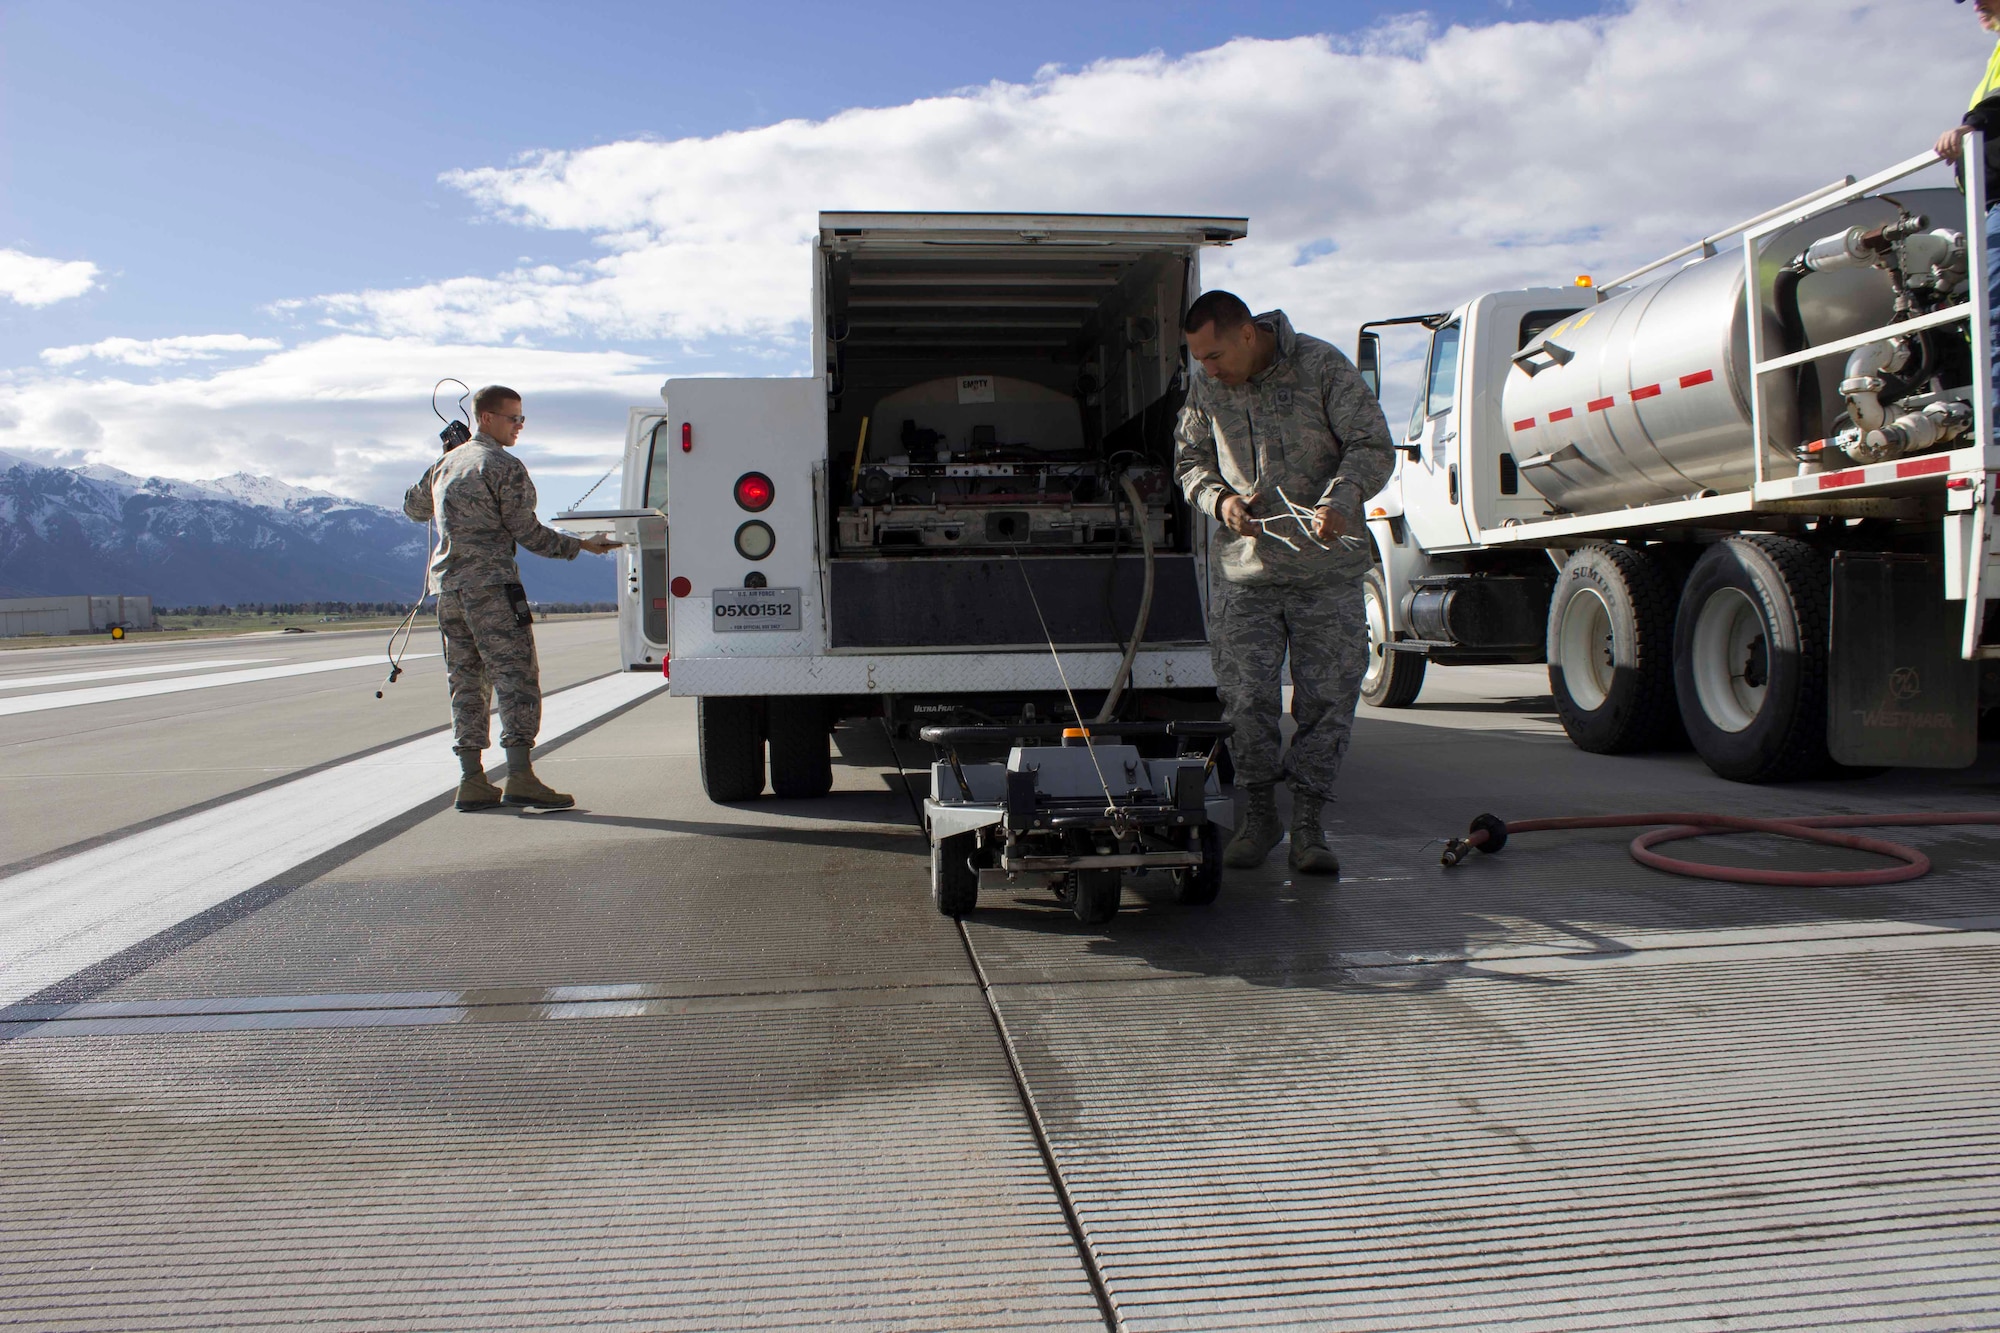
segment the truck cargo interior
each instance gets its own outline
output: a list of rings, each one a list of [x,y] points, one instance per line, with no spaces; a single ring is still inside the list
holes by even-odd
[[[1047,636],[1066,646],[1117,647],[1129,641],[1143,600],[1150,544],[1153,586],[1143,642],[1199,644],[1204,640],[1197,530],[1172,481],[1173,429],[1186,388],[1178,326],[1199,246],[1243,234],[1239,220],[1173,219],[1061,219],[1046,232],[978,225],[976,218],[822,217],[819,286],[827,381],[831,647],[849,652],[965,646],[1041,649]]]

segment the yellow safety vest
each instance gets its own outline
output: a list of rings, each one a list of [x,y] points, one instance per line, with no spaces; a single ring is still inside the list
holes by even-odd
[[[2000,91],[2000,45],[1996,45],[1981,82],[1972,97],[1969,107],[1976,107],[1990,96]]]

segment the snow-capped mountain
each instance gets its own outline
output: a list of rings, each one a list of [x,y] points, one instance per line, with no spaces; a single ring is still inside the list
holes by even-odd
[[[102,465],[56,469],[0,453],[0,597],[92,593],[150,594],[158,606],[325,600],[407,601],[421,588],[427,532],[391,509],[244,473],[207,481],[142,478]],[[606,601],[615,597],[616,571],[608,558],[581,555],[572,563],[521,555],[523,582],[535,601]]]

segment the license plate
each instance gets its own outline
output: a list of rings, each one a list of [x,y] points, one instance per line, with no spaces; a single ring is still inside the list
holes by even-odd
[[[801,627],[800,590],[796,588],[725,588],[713,590],[712,622],[715,632],[778,631],[798,631]]]

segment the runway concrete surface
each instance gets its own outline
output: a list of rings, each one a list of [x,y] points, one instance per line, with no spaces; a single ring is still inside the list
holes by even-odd
[[[1084,929],[1042,893],[989,894],[961,927],[931,910],[925,849],[892,761],[922,771],[929,753],[858,725],[837,733],[836,791],[820,801],[709,805],[697,782],[692,704],[617,666],[609,621],[544,627],[552,722],[537,768],[581,802],[573,813],[453,812],[435,661],[375,702],[376,672],[349,668],[0,716],[10,871],[0,884],[0,1325],[35,1329],[336,1328],[1975,1328],[2000,1326],[2000,831],[1909,831],[1938,867],[1927,880],[1863,890],[1787,891],[1682,880],[1634,865],[1619,833],[1538,834],[1448,871],[1431,844],[1486,809],[1511,817],[1671,807],[1762,813],[1993,808],[2000,753],[1971,769],[1751,789],[1716,780],[1691,754],[1590,757],[1561,736],[1538,668],[1440,670],[1413,710],[1364,712],[1329,832],[1346,870],[1338,885],[1292,878],[1280,853],[1197,909],[1137,880],[1111,924]],[[359,655],[368,640],[227,641],[188,654],[289,664]],[[1862,864],[1860,856],[1719,838],[1686,845],[1745,865]],[[96,672],[137,657],[6,662],[17,676]],[[104,678],[23,686],[0,697],[116,684]]]

